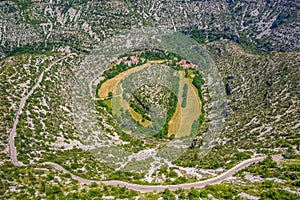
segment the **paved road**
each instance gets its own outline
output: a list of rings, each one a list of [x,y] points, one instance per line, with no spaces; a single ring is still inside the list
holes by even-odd
[[[252,158],[244,161],[227,171],[216,177],[205,180],[192,183],[181,184],[177,185],[142,185],[113,180],[111,181],[95,181],[83,178],[75,175],[71,173],[67,170],[65,169],[61,166],[55,163],[49,162],[42,163],[43,165],[47,165],[52,167],[64,173],[69,173],[74,180],[76,180],[81,183],[86,184],[90,184],[94,183],[107,185],[114,186],[126,187],[126,188],[140,192],[146,192],[163,191],[167,189],[174,191],[180,189],[202,188],[206,186],[207,185],[211,185],[218,184],[226,180],[234,175],[234,174],[243,169],[254,163],[256,163],[262,161],[267,157],[265,156],[261,156],[263,157]],[[274,157],[273,155],[273,160],[278,161],[284,158],[280,155],[275,155]]]
[[[44,73],[48,71],[52,68],[52,66],[56,64],[60,61],[75,54],[69,54],[57,60],[50,64],[47,68],[43,70],[38,78],[37,82],[35,84],[32,88],[28,93],[28,94],[23,97],[20,102],[14,121],[13,126],[10,132],[9,141],[8,139],[10,156],[12,163],[16,166],[22,166],[24,165],[22,162],[18,161],[17,156],[16,148],[14,143],[14,139],[16,135],[16,128],[19,121],[19,116],[22,114],[23,110],[24,107],[27,100],[32,94],[35,90],[37,88],[38,88],[44,76]]]
[[[163,191],[168,188],[173,191],[175,190],[182,189],[201,188],[207,185],[211,185],[220,183],[227,179],[231,177],[237,172],[245,168],[250,165],[264,160],[267,157],[265,156],[249,159],[242,162],[231,169],[227,171],[216,177],[202,181],[177,185],[142,185],[113,180],[111,181],[95,181],[83,178],[75,175],[71,173],[65,169],[61,166],[55,163],[49,162],[42,163],[43,165],[47,165],[52,167],[57,170],[64,172],[62,173],[70,173],[73,179],[85,184],[90,184],[95,183],[113,186],[118,186],[123,187],[140,192],[144,192]],[[29,97],[33,93],[36,88],[38,88],[44,76],[44,73],[50,70],[53,65],[66,58],[75,54],[68,54],[68,55],[57,60],[52,63],[44,70],[43,70],[34,86],[32,88],[27,95],[22,98],[20,102],[19,107],[14,120],[13,127],[10,132],[9,143],[10,156],[12,163],[16,166],[23,166],[24,164],[17,159],[17,155],[16,148],[14,144],[14,139],[16,135],[16,128],[19,121],[19,117],[22,113],[26,102]],[[277,156],[273,156],[273,160],[278,161],[284,158],[280,155],[275,155]]]

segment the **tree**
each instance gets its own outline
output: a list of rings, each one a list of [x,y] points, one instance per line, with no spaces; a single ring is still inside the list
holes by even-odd
[[[165,189],[162,196],[164,200],[176,200],[176,198],[174,194],[168,189]]]
[[[188,199],[199,199],[200,197],[200,191],[196,190],[197,189],[192,188],[190,192],[188,194]]]

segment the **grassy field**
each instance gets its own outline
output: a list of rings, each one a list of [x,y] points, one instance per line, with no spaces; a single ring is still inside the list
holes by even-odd
[[[119,74],[113,78],[108,80],[103,83],[98,91],[98,95],[101,99],[102,98],[108,97],[110,92],[112,92],[115,96],[116,92],[116,85],[117,87],[120,83],[122,79],[123,80],[131,74],[135,73],[144,69],[152,64],[160,64],[164,62],[166,62],[162,60],[160,61],[150,61],[146,63],[143,65],[132,68],[125,71]]]
[[[170,137],[173,133],[177,139],[178,138],[191,135],[191,133],[193,122],[199,118],[201,111],[202,103],[198,95],[197,90],[193,85],[191,79],[187,79],[184,75],[184,71],[180,71],[180,81],[179,85],[180,85],[178,97],[178,102],[176,107],[176,111],[169,122],[168,136]],[[113,114],[120,116],[124,111],[128,110],[131,116],[134,120],[139,122],[144,127],[151,125],[151,121],[146,120],[142,122],[142,115],[134,111],[125,100],[121,97],[122,95],[121,82],[127,77],[132,74],[142,70],[148,67],[152,64],[160,64],[165,61],[161,60],[159,61],[150,61],[143,65],[129,69],[119,74],[113,78],[106,81],[102,84],[98,92],[99,97],[102,98],[109,96],[109,93],[112,92],[114,97],[111,101],[111,105],[113,105]],[[186,84],[188,87],[186,102],[186,108],[181,106],[182,102],[183,86]]]
[[[169,137],[174,134],[177,138],[179,127],[180,129],[180,124],[182,116],[182,111],[181,106],[182,100],[183,86],[184,84],[183,77],[184,76],[180,75],[181,78],[180,78],[178,94],[178,100],[175,113],[174,114],[169,122],[168,137]]]
[[[116,115],[120,117],[125,111],[129,111],[130,114],[133,120],[137,121],[141,125],[144,127],[146,127],[153,124],[152,123],[152,122],[148,120],[141,120],[143,119],[142,115],[133,110],[127,102],[122,97],[118,96],[119,97],[115,97],[112,99],[108,101],[111,101],[110,106],[112,106],[113,109],[112,110],[113,115]]]
[[[125,100],[121,97],[122,95],[121,82],[127,77],[132,74],[142,70],[148,67],[152,64],[160,64],[164,62],[166,62],[162,60],[158,60],[160,61],[150,61],[143,65],[129,69],[119,74],[113,78],[108,80],[103,83],[98,91],[99,98],[103,98],[108,97],[110,92],[112,92],[114,97],[110,101],[109,106],[112,107],[113,105],[113,114],[116,115],[121,116],[121,115],[124,111],[128,110],[131,116],[134,120],[139,122],[142,126],[146,127],[152,124],[151,121],[147,120],[142,121],[142,115],[141,115],[133,110]],[[107,101],[106,104],[108,103]]]
[[[146,119],[144,121],[141,119],[143,119],[142,115],[133,110],[128,104],[129,110],[129,112],[132,118],[137,121],[144,127],[149,127],[147,126],[152,125],[152,122]]]
[[[192,85],[191,80],[184,78],[184,73],[182,70],[180,73],[180,78],[178,98],[178,102],[176,108],[176,110],[173,116],[169,122],[169,127],[168,134],[169,138],[172,134],[174,134],[176,138],[184,137],[185,136],[189,136],[191,133],[193,122],[198,119],[201,113],[202,102],[201,101],[197,93],[197,89]],[[183,108],[181,105],[183,100],[182,96],[183,92],[183,87],[186,83],[188,85],[187,100],[186,107]]]
[[[118,86],[121,81],[122,80],[129,76],[130,74],[135,73],[142,70],[143,69],[151,65],[149,64],[151,63],[147,63],[141,66],[135,67],[125,71],[119,74],[113,78],[108,80],[103,83],[98,91],[98,95],[101,99],[102,98],[108,97],[110,92],[112,92],[114,95],[116,91],[116,86]]]

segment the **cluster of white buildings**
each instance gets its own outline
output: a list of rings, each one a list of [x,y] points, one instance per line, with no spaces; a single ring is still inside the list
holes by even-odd
[[[196,67],[197,66],[191,63],[188,63],[187,60],[184,59],[182,60],[181,61],[176,63],[176,65],[178,65],[185,69],[195,69]]]
[[[117,60],[116,64],[121,64],[119,63],[124,62],[125,65],[129,66],[136,65],[140,62],[144,63],[145,62],[145,58],[140,58],[136,56],[132,56],[128,57],[123,57]]]

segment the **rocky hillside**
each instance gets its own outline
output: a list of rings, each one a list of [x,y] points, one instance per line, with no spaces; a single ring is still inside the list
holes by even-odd
[[[300,1],[295,1],[277,0],[273,1],[269,0],[245,0],[241,1],[235,0],[225,0],[199,1],[195,0],[191,1],[161,1],[143,0],[141,1],[133,1],[141,11],[143,18],[147,19],[150,18],[153,23],[157,26],[171,27],[175,30],[181,30],[193,36],[201,42],[217,40],[221,38],[226,38],[234,41],[252,50],[258,49],[265,51],[286,51],[299,50],[299,36],[300,32],[299,25],[299,17]]]
[[[21,1],[4,1],[0,2],[0,42],[1,40],[0,51],[3,56],[18,52],[33,52],[43,50],[56,50],[61,47],[69,46],[76,50],[83,51],[90,48],[98,42],[122,29],[127,29],[137,25],[141,20],[137,12],[131,8],[131,4],[121,1],[88,1],[84,0],[66,1]]]
[[[225,116],[225,122],[222,133],[219,139],[219,144],[203,159],[196,161],[192,159],[197,149],[190,150],[183,158],[181,165],[202,167],[207,168],[229,167],[237,160],[262,153],[273,154],[286,152],[287,150],[298,151],[300,142],[299,138],[299,92],[297,88],[299,87],[299,52],[271,53],[273,54],[260,55],[248,53],[239,46],[229,41],[224,41],[209,43],[208,47],[222,76],[227,94],[226,99],[227,102]]]
[[[143,25],[171,28],[193,36],[200,42],[213,41],[225,38],[232,40],[251,50],[274,51],[288,51],[299,50],[299,4],[298,0],[290,1],[283,0],[271,1],[264,0],[252,1],[214,0],[210,1],[156,1],[152,0],[130,1],[94,1],[86,0],[58,1],[54,0],[48,1],[27,1],[18,0],[14,1],[0,1],[0,55],[3,56],[22,51],[33,52],[39,50],[50,50],[68,46],[81,51],[87,50],[101,40],[112,35],[117,31]]]
[[[300,20],[299,16],[300,4],[299,0],[191,0],[187,1],[137,0],[115,0],[111,1],[83,0],[71,0],[67,1],[55,0],[15,0],[13,1],[0,1],[0,170],[0,196],[5,199],[15,197],[21,199],[38,198],[47,199],[78,198],[85,199],[96,197],[125,199],[131,197],[143,199],[157,199],[161,197],[167,199],[211,199],[215,197],[219,199],[247,198],[258,199],[299,199],[299,153],[300,149],[299,128],[300,46]],[[158,169],[152,168],[151,173],[133,173],[116,170],[108,167],[91,155],[90,149],[79,140],[74,122],[74,109],[72,99],[72,90],[75,82],[74,77],[86,55],[103,40],[114,35],[120,31],[144,26],[164,27],[185,33],[201,43],[210,54],[221,75],[226,93],[226,109],[224,113],[224,125],[217,143],[205,158],[200,158],[198,148],[191,148],[178,160]],[[286,154],[286,159],[275,162],[270,158],[261,163],[250,166],[234,178],[220,185],[210,186],[200,190],[180,191],[173,193],[169,191],[153,194],[142,194],[122,188],[92,184],[88,186],[72,180],[70,174],[65,174],[40,164],[46,161],[59,164],[78,176],[98,180],[122,180],[139,184],[151,184],[147,180],[160,180],[156,184],[174,184],[190,182],[220,174],[246,159],[263,155],[275,155]],[[110,133],[112,142],[131,152],[138,152],[153,145],[128,136],[120,131],[114,120],[100,117],[101,125]],[[12,166],[9,148],[12,141],[15,145],[18,159],[25,167]],[[16,130],[14,141],[9,139],[14,125]],[[208,125],[209,119],[206,114],[203,124],[204,130]],[[193,147],[199,147],[202,141],[200,136],[198,141],[193,143]],[[96,104],[100,113],[108,112],[104,108]],[[205,113],[209,112],[210,101],[206,101]],[[209,99],[209,91],[206,91],[205,99]]]

